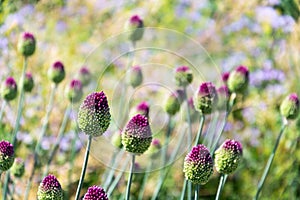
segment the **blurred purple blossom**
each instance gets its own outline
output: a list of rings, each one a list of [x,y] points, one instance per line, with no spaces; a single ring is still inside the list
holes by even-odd
[[[248,57],[242,52],[234,52],[232,53],[227,57],[223,60],[222,59],[220,66],[221,64],[222,71],[231,71],[232,69],[233,68],[239,65],[244,62],[244,60]]]
[[[56,24],[56,30],[59,34],[60,33],[66,32],[67,28],[68,28],[66,22],[60,20],[60,22],[59,20]]]
[[[23,143],[28,145],[32,144],[33,140],[32,136],[27,132],[19,132],[17,135],[17,140],[22,142]]]

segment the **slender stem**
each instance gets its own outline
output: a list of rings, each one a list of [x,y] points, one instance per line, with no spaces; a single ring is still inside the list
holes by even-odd
[[[199,199],[199,184],[196,184],[195,187],[195,195],[194,199],[197,200]]]
[[[28,61],[27,57],[24,57],[24,61],[23,66],[22,73],[20,81],[20,95],[18,101],[18,109],[16,121],[14,129],[12,133],[12,145],[14,146],[15,152],[17,148],[16,144],[17,138],[17,134],[19,130],[20,126],[20,122],[22,114],[23,109],[24,97],[24,83],[25,75],[28,63]],[[10,171],[7,171],[6,174],[3,190],[3,200],[6,200],[8,191],[8,187],[10,176]]]
[[[190,113],[189,102],[188,104],[187,90],[185,86],[184,89],[184,95],[186,99],[186,107],[187,115],[188,129],[189,127],[188,131],[189,129],[188,136],[188,147],[191,147],[192,143],[192,127]]]
[[[0,122],[2,122],[3,115],[5,107],[6,107],[7,101],[4,100],[2,103],[0,113]]]
[[[221,174],[219,182],[219,184],[216,196],[215,200],[219,200],[220,196],[223,186],[224,174]]]
[[[166,147],[162,148],[162,155],[161,153],[162,159],[161,157],[162,161],[162,165],[165,166],[167,162],[166,163],[167,159],[167,155],[168,147],[170,139],[171,131],[171,117],[172,116],[168,115],[167,133],[166,134],[165,146]]]
[[[122,159],[119,159],[123,156],[124,152],[125,151],[119,151],[117,156],[116,157],[112,167],[110,170],[105,182],[103,188],[105,190],[107,190],[109,186],[110,185],[112,180],[113,180],[113,176],[115,172],[115,170],[118,164],[118,161]]]
[[[124,172],[126,168],[130,158],[128,158],[124,163],[122,166],[120,173],[118,175],[114,180],[110,186],[107,193],[107,195],[109,198],[115,188],[119,182],[123,174],[123,172]]]
[[[187,186],[188,192],[187,190],[188,195],[188,199],[192,199],[192,183],[189,181],[188,180]]]
[[[126,200],[129,200],[130,198],[130,191],[132,180],[134,170],[135,160],[135,154],[132,154],[132,159],[130,171],[129,177],[127,185],[126,194]]]
[[[116,158],[119,152],[120,152],[119,149],[117,149],[113,151],[113,154],[110,160],[110,162],[108,166],[105,170],[105,171],[102,176],[102,183],[103,181],[102,185],[104,182],[103,189],[104,187],[104,185],[108,183],[106,182],[111,182],[107,180],[108,177],[112,170],[111,166],[113,166],[116,162]],[[106,189],[106,188],[104,189],[105,191]]]
[[[71,110],[71,104],[66,108],[65,112],[61,126],[59,130],[59,133],[57,137],[56,141],[50,153],[50,155],[46,166],[46,170],[44,172],[43,177],[44,177],[48,174],[51,163],[52,162],[57,151],[60,143],[64,135],[65,130],[68,122]]]
[[[146,172],[145,171],[142,184],[139,194],[138,199],[143,199],[143,197],[145,189],[146,183],[147,183],[151,168],[152,168],[152,162],[151,162],[147,165]]]
[[[267,164],[264,169],[263,175],[262,176],[260,180],[257,188],[257,192],[254,199],[257,200],[261,191],[263,187],[263,185],[267,176],[273,161],[275,154],[281,138],[284,131],[287,126],[287,120],[285,119],[284,118],[283,123],[280,132],[278,136],[274,147],[270,156],[269,157]]]
[[[201,113],[199,127],[195,142],[194,146],[197,146],[199,144],[202,133],[203,128],[205,119],[205,116],[202,114]]]
[[[92,136],[90,135],[88,139],[87,147],[86,150],[83,164],[80,178],[76,193],[75,199],[78,200],[79,200],[80,196],[80,191],[82,187],[83,183],[86,170],[89,156],[90,149],[92,140]]]
[[[186,179],[184,179],[184,181],[183,188],[182,188],[180,200],[184,200],[185,194],[186,189],[188,180]]]
[[[25,193],[25,195],[24,199],[27,200],[28,200],[29,195],[32,183],[33,178],[39,161],[39,156],[41,148],[41,143],[46,133],[47,127],[49,120],[50,114],[53,107],[54,97],[57,86],[56,84],[53,84],[48,105],[46,110],[46,114],[44,119],[42,128],[40,133],[39,138],[36,144],[34,154],[34,163],[32,168],[30,174],[28,182]]]

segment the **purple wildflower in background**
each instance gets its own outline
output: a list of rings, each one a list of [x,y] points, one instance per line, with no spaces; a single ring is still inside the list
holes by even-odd
[[[51,200],[49,199],[58,200],[62,200],[63,198],[63,191],[59,182],[55,176],[50,174],[48,176],[44,177],[38,188],[37,196],[38,200]]]
[[[93,186],[89,187],[86,194],[84,195],[83,200],[108,200],[107,194],[105,193],[104,189],[98,186]]]

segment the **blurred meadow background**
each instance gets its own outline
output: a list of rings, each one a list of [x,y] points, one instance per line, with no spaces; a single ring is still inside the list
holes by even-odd
[[[85,150],[87,137],[79,131],[76,124],[78,108],[84,96],[94,91],[104,91],[107,95],[112,117],[112,122],[104,138],[95,138],[92,145],[91,154],[82,190],[82,196],[90,185],[104,185],[103,175],[112,167],[109,163],[118,149],[111,144],[111,137],[124,127],[125,123],[131,118],[137,104],[146,100],[150,106],[149,118],[154,137],[164,142],[167,125],[167,116],[163,108],[166,96],[177,89],[174,80],[174,71],[177,66],[186,65],[192,69],[194,76],[193,84],[187,89],[189,98],[203,81],[211,81],[218,87],[222,85],[221,73],[233,71],[239,65],[247,66],[250,72],[249,88],[242,100],[235,105],[229,116],[220,144],[227,138],[238,140],[243,146],[243,160],[235,173],[229,176],[220,199],[252,199],[255,194],[258,182],[271,152],[281,126],[280,103],[289,94],[293,92],[300,94],[300,40],[299,3],[295,0],[255,0],[251,1],[207,0],[194,1],[190,0],[153,0],[143,1],[131,0],[125,1],[107,0],[0,0],[0,82],[4,82],[7,77],[12,76],[18,82],[22,71],[23,59],[16,49],[20,34],[27,31],[32,33],[37,41],[35,54],[29,57],[27,71],[31,72],[34,82],[34,88],[30,93],[26,93],[24,107],[17,136],[18,149],[14,154],[25,161],[25,173],[21,178],[11,177],[14,187],[13,199],[23,199],[34,160],[34,151],[46,112],[51,89],[51,82],[47,76],[48,68],[56,61],[62,61],[65,67],[66,77],[57,87],[46,133],[41,142],[42,155],[48,155],[56,140],[61,126],[66,108],[71,105],[71,110],[58,151],[48,171],[58,177],[65,194],[65,199],[74,199]],[[300,199],[300,119],[295,119],[287,128],[279,145],[277,153],[261,194],[261,199]],[[189,150],[185,138],[174,162],[170,163],[170,169],[159,194],[159,199],[179,199],[184,178],[182,169],[184,157]],[[65,91],[72,79],[76,78],[81,66],[86,66],[91,72],[91,83],[83,89],[84,94],[79,103],[69,102]],[[150,199],[159,178],[161,166],[157,158],[151,158],[146,154],[136,159],[141,172],[144,172],[149,164],[153,163],[145,188],[143,199]],[[124,27],[129,18],[134,15],[139,15],[144,21],[145,31],[143,39],[136,44],[136,48],[154,47],[129,53],[132,48]],[[11,141],[17,113],[17,98],[5,106],[0,127],[0,139]],[[119,105],[126,83],[127,65],[141,65],[143,73],[143,83],[140,87],[128,89],[124,105]],[[185,106],[182,106],[180,112],[174,117],[168,155],[171,155],[179,139],[180,133],[187,130]],[[209,142],[209,134],[214,134],[222,122],[222,113],[209,115],[204,127],[203,142]],[[201,187],[199,199],[214,199],[219,179],[219,173],[214,173],[209,182]],[[29,199],[35,199],[38,188],[48,156],[42,156],[33,180]],[[125,172],[121,179],[112,192],[110,199],[120,199],[125,192],[127,176]],[[137,200],[144,174],[136,173],[132,188],[132,198]],[[128,156],[125,152],[121,157],[124,161],[117,165],[113,180],[118,176]],[[195,137],[198,127],[198,115],[193,123],[193,134]],[[167,53],[168,50],[179,54]],[[4,182],[4,174],[0,179]],[[214,121],[215,117],[220,121]]]

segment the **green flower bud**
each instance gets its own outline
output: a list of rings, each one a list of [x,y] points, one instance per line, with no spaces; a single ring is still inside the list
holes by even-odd
[[[172,116],[176,114],[180,109],[180,104],[181,106],[180,100],[178,96],[179,95],[177,95],[173,93],[173,94],[170,95],[167,99],[165,103],[164,108],[167,113]]]
[[[65,77],[65,72],[63,63],[59,61],[56,62],[50,67],[48,71],[48,75],[49,79],[55,83],[56,84],[60,83]]]
[[[12,166],[10,171],[11,171],[12,174],[16,177],[20,178],[24,175],[25,169],[25,165],[24,160],[20,158],[16,158]]]
[[[142,71],[140,66],[135,66],[133,67],[132,68],[130,74],[130,83],[133,88],[138,87],[140,84],[141,86],[141,84],[143,80],[143,76]]]
[[[37,196],[38,200],[63,200],[63,191],[59,182],[56,177],[52,175],[49,175],[45,177],[40,184],[38,189]]]
[[[27,57],[33,55],[33,54],[35,51],[36,45],[36,41],[33,35],[33,34],[26,32],[20,36],[18,43],[18,50],[23,56]]]
[[[83,93],[82,89],[82,85],[80,81],[75,79],[73,80],[72,80],[70,84],[67,88],[66,90],[66,94],[70,102],[75,103],[79,102],[79,101],[82,97]]]
[[[81,82],[83,87],[88,85],[90,83],[92,76],[91,78],[91,74],[87,67],[83,66],[85,67],[82,67],[79,71],[78,78]]]
[[[130,40],[134,42],[135,42],[142,39],[144,32],[144,25],[143,20],[137,15],[135,15],[131,17],[129,21],[126,25],[126,30],[132,31],[129,37]]]
[[[122,141],[122,137],[120,132],[116,132],[112,137],[111,141],[114,146],[120,149],[123,147]]]
[[[296,93],[293,93],[286,97],[281,104],[280,109],[281,115],[287,119],[296,119],[298,117],[299,113],[299,101],[298,97]]]
[[[216,170],[220,173],[225,174],[229,174],[235,171],[239,164],[242,159],[242,145],[238,142],[234,140],[227,139],[215,152],[215,162]]]
[[[17,85],[14,79],[15,78],[9,77],[5,80],[6,81],[2,83],[1,90],[1,97],[7,101],[10,101],[16,98],[18,92]]]
[[[212,83],[208,82],[204,82],[206,83],[202,83],[199,88],[196,92],[193,100],[195,109],[203,114],[210,114],[215,106],[217,105],[218,99],[218,98],[215,86]]]
[[[190,71],[189,67],[185,66],[181,66],[176,69],[175,76],[176,85],[179,86],[185,87],[191,83],[193,79],[193,75],[191,69]]]
[[[243,93],[247,90],[249,79],[249,71],[247,67],[243,66],[239,66],[233,72],[229,74],[228,81],[227,79],[228,89],[233,93]]]
[[[24,85],[24,91],[27,92],[31,92],[34,86],[34,82],[32,76],[32,74],[31,73],[27,73],[25,74]]]

